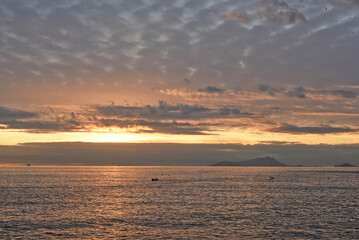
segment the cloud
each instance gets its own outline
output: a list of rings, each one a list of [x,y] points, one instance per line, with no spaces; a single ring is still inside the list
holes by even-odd
[[[307,97],[306,94],[306,89],[302,87],[297,87],[293,89],[288,91],[286,96],[299,98],[303,99]]]
[[[69,115],[53,116],[51,115],[55,114],[52,108],[49,108],[50,113],[36,112],[30,112],[2,107],[0,107],[0,124],[4,126],[0,127],[3,129],[13,129],[24,130],[28,132],[36,133],[59,132],[79,130],[84,128],[83,124],[80,120],[75,113],[71,112]]]
[[[33,118],[37,116],[37,114],[36,113],[19,110],[10,108],[2,107],[0,105],[0,120],[7,120],[22,119]]]
[[[50,133],[63,132],[86,131],[91,131],[96,128],[116,127],[129,130],[131,132],[161,133],[165,134],[208,135],[215,131],[211,126],[217,126],[222,119],[249,118],[254,114],[247,112],[241,112],[239,108],[227,106],[211,107],[194,104],[171,104],[164,101],[159,101],[158,105],[132,106],[127,106],[115,105],[113,101],[108,105],[96,105],[89,109],[81,109],[76,112],[73,111],[69,112],[65,109],[60,108],[55,110],[49,107],[47,112],[32,113],[23,111],[5,108],[1,109],[2,117],[0,120],[0,127],[7,130],[14,129],[21,130],[32,133]],[[208,118],[207,122],[200,121]]]
[[[15,129],[24,130],[28,132],[35,133],[40,133],[61,132],[69,132],[71,131],[83,129],[83,127],[80,123],[72,121],[62,122],[64,123],[52,122],[38,120],[28,121],[20,121],[14,120],[12,121],[1,121],[0,123],[5,125],[7,126],[3,129]]]
[[[162,134],[179,135],[212,135],[214,134],[202,132],[204,131],[208,131],[208,130],[198,127],[185,128],[181,127],[167,126],[169,127],[159,127],[161,128],[151,127],[151,130],[145,129],[138,130],[138,133],[158,133]]]
[[[155,106],[149,105],[141,107],[121,106],[96,106],[96,110],[100,116],[109,117],[127,118],[136,119],[159,120],[171,120],[169,119],[178,120],[189,119],[193,120],[206,119],[226,118],[241,117],[248,117],[254,114],[246,112],[242,112],[236,108],[218,107],[220,108],[210,108],[200,105],[176,104],[170,104],[164,101],[159,101],[159,105]]]
[[[188,115],[194,113],[199,113],[206,112],[210,111],[210,109],[200,105],[196,105],[180,104],[172,105],[164,101],[159,101],[159,106],[157,107],[146,106],[151,110],[149,111],[154,112],[158,110],[169,113],[171,112],[175,112],[179,111],[180,113],[184,115]]]
[[[226,116],[233,114],[234,115],[238,115],[242,112],[238,109],[234,108],[220,108],[219,111],[219,115]]]
[[[236,20],[241,22],[245,22],[247,23],[251,21],[251,20],[248,14],[244,12],[239,14],[238,16],[235,12],[231,11],[228,11],[226,14],[226,16],[230,19]]]
[[[112,116],[132,118],[158,119],[172,119],[191,118],[192,115],[200,114],[206,112],[210,112],[210,109],[200,105],[177,104],[173,105],[168,103],[164,101],[160,101],[158,106],[153,106],[149,105],[141,107],[119,106],[97,106],[96,109],[101,115],[106,116]]]
[[[359,95],[355,92],[346,90],[337,90],[317,89],[308,89],[301,87],[297,87],[287,91],[287,96],[299,98],[307,98],[309,93],[313,97],[316,95],[326,95],[331,96],[344,98],[348,98],[353,99],[351,98],[355,98]]]
[[[133,128],[134,127],[142,127],[141,129],[137,129],[136,132],[139,133],[143,132],[150,133],[174,134],[179,135],[209,135],[209,133],[205,133],[202,131],[208,131],[208,125],[200,124],[193,124],[186,122],[178,122],[174,121],[170,122],[156,121],[149,121],[138,119],[140,120],[131,120],[109,119],[100,119],[100,126],[105,127]],[[151,128],[149,129],[143,129],[143,127]]]
[[[275,145],[287,145],[300,144],[299,142],[295,142],[283,141],[260,141],[260,144]]]
[[[319,94],[328,95],[339,96],[345,98],[355,98],[359,95],[355,92],[346,90],[322,90],[318,91]]]
[[[351,99],[357,97],[358,95],[356,92],[347,90],[339,89],[330,90],[326,89],[308,89],[300,86],[288,90],[275,88],[269,85],[265,84],[259,84],[257,89],[261,92],[265,92],[272,96],[276,96],[275,95],[280,93],[290,97],[303,98],[311,97],[312,98],[316,96],[317,95],[324,95]]]
[[[267,92],[269,95],[274,96],[275,96],[275,94],[280,92],[282,91],[278,89],[270,86],[266,84],[259,84],[258,86],[258,90],[262,92]]]
[[[277,23],[291,24],[299,21],[303,22],[307,22],[307,20],[305,16],[295,8],[291,8],[285,1],[277,0],[262,0],[261,5],[263,9],[263,10],[259,12],[259,16],[260,15],[264,17],[269,21]]]
[[[84,123],[78,120],[74,119],[64,119],[58,118],[55,120],[50,120],[48,121],[40,119],[26,120],[14,120],[0,121],[0,124],[7,126],[3,129],[15,129],[24,130],[28,132],[34,133],[67,132],[76,131],[85,129]]]
[[[287,124],[283,124],[279,127],[276,127],[268,129],[266,131],[280,133],[301,134],[326,134],[345,133],[349,133],[358,132],[359,130],[359,129],[354,129],[347,127],[333,127],[329,126],[309,127],[301,127],[293,125]]]
[[[28,0],[25,8],[18,2],[0,1],[3,42],[0,54],[2,85],[0,91],[1,103],[6,104],[39,100],[48,104],[47,94],[58,104],[62,104],[69,99],[61,94],[57,84],[63,84],[66,93],[73,96],[75,91],[87,88],[95,89],[101,84],[104,91],[97,95],[107,94],[106,100],[124,101],[118,95],[128,99],[127,93],[141,85],[143,90],[165,84],[169,89],[186,77],[190,80],[194,79],[199,86],[218,86],[222,83],[230,89],[238,83],[244,88],[251,84],[249,79],[263,80],[280,87],[284,82],[296,86],[299,82],[309,88],[316,84],[328,88],[340,78],[341,83],[348,85],[355,84],[358,68],[353,64],[342,64],[358,62],[358,54],[354,51],[356,35],[343,41],[335,41],[338,37],[355,31],[358,19],[353,11],[346,23],[337,24],[349,11],[334,11],[330,14],[317,12],[324,9],[322,3],[268,0],[259,5],[257,1],[236,1],[232,0],[225,2],[210,1],[200,6],[197,0],[149,1],[98,1],[92,0],[68,2],[59,2]],[[266,19],[276,22],[287,23],[304,21],[304,16],[313,21],[304,28],[299,24],[292,27],[272,24],[268,25]],[[312,29],[323,25],[329,28],[307,37],[297,46],[298,36],[303,36]],[[28,82],[39,87],[37,91],[22,90]],[[82,91],[76,98],[82,98],[83,104],[92,93]],[[227,17],[245,22],[250,18],[250,24],[233,24]],[[45,90],[44,81],[55,92]],[[240,69],[241,60],[246,66],[246,72]],[[249,56],[242,58],[247,55],[245,49],[252,49]],[[117,92],[109,96],[107,89]],[[217,13],[211,17],[207,14],[211,12]],[[17,91],[11,85],[20,86]],[[309,62],[307,58],[317,60]],[[355,2],[348,0],[338,2]],[[258,11],[264,14],[258,16]]]
[[[198,89],[199,92],[214,93],[221,93],[225,92],[225,90],[214,86],[208,86],[204,89]]]

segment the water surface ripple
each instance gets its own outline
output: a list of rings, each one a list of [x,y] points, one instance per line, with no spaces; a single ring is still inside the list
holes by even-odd
[[[240,167],[0,167],[0,239],[61,239],[65,238],[78,239],[268,239],[359,239],[359,179],[358,168],[343,169],[338,168]],[[157,177],[160,181],[151,181]]]

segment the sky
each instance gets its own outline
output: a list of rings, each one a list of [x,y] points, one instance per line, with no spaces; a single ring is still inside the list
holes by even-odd
[[[219,150],[217,156],[236,158],[254,157],[270,154],[289,161],[282,151],[302,152],[329,146],[339,159],[359,159],[356,149],[359,145],[359,4],[358,0],[179,0],[64,0],[60,1],[38,0],[1,0],[0,8],[0,164],[11,164],[19,161],[16,150],[29,151],[29,146],[44,149],[63,149],[61,143],[77,142],[95,143],[104,149],[113,143],[134,144],[138,146],[175,146],[190,145],[174,153],[180,154],[195,146],[238,146],[231,150],[234,154]],[[313,164],[331,164],[335,160],[327,160],[326,150],[316,152],[300,159],[310,158]],[[246,155],[238,149],[258,149]],[[174,164],[190,164],[184,160],[177,159]],[[81,164],[95,164],[80,160]],[[350,148],[350,157],[346,151],[346,147]],[[195,164],[205,164],[201,159]],[[143,164],[142,160],[133,164]]]

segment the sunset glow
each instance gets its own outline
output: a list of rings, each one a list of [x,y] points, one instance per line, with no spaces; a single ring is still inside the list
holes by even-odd
[[[359,144],[359,69],[358,26],[359,20],[358,5],[350,1],[304,2],[271,0],[267,1],[209,1],[201,5],[196,0],[170,1],[160,6],[151,0],[138,4],[127,1],[80,1],[51,4],[44,1],[30,0],[23,4],[0,3],[1,38],[0,57],[0,145],[9,146],[40,142],[161,143],[270,145],[275,144],[334,145]]]
[[[0,0],[0,239],[358,239],[359,165],[359,0]]]

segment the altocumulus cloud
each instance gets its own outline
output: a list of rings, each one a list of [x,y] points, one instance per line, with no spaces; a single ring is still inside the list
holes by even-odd
[[[21,1],[2,0],[0,4],[1,37],[2,41],[0,48],[0,73],[2,77],[1,101],[14,101],[16,94],[9,93],[10,84],[26,85],[30,79],[33,84],[47,82],[51,85],[62,84],[70,87],[102,84],[108,87],[125,86],[123,91],[139,85],[149,88],[162,82],[172,87],[177,80],[187,76],[200,85],[190,84],[195,88],[208,85],[214,86],[223,83],[230,87],[240,84],[244,89],[251,86],[250,79],[267,79],[272,84],[288,83],[293,86],[300,84],[309,88],[316,84],[326,88],[340,80],[341,84],[352,85],[357,82],[358,69],[355,64],[358,60],[358,53],[354,51],[357,41],[358,12],[350,8],[359,4],[354,0],[296,1],[292,0],[242,1],[235,0],[221,1],[208,0],[204,3],[197,0],[149,1],[108,0],[98,1],[93,0],[61,1],[54,2],[33,0]],[[333,10],[327,12],[323,11],[324,7],[332,5]],[[342,34],[350,36],[344,41],[338,39]],[[245,64],[247,70],[243,72],[239,63]],[[307,59],[317,59],[308,65]],[[22,101],[31,100],[35,93]],[[316,45],[315,51],[306,51]],[[137,82],[133,79],[145,79],[141,82]],[[308,21],[308,27],[301,23]],[[251,49],[250,53],[245,49]]]
[[[219,119],[251,118],[253,114],[246,112],[242,112],[237,108],[223,107],[211,108],[200,105],[176,104],[170,104],[164,101],[160,101],[157,106],[148,105],[140,107],[124,106],[96,106],[95,109],[97,122],[98,126],[107,127],[129,128],[136,127],[136,132],[175,134],[197,135],[212,134],[213,130],[209,127],[220,125]]]
[[[64,109],[60,109],[58,113],[51,108],[46,112],[28,112],[20,110],[1,107],[0,120],[1,129],[15,129],[33,133],[48,133],[61,132],[90,131],[95,127],[114,127],[124,129],[129,129],[133,132],[160,133],[167,134],[204,135],[213,134],[212,126],[218,126],[220,119],[228,119],[247,118],[252,117],[253,114],[246,112],[242,112],[237,108],[223,106],[211,108],[200,105],[178,104],[171,104],[164,101],[159,101],[158,105],[132,106],[106,105],[94,106],[89,109],[83,109],[79,112],[68,112]]]
[[[23,111],[21,110],[4,107],[0,106],[0,121],[7,120],[24,119],[29,118],[33,118],[37,116],[37,114],[32,112]]]
[[[132,118],[155,119],[163,120],[172,119],[174,120],[179,119],[189,119],[194,120],[210,118],[219,118],[225,116],[229,117],[234,115],[239,117],[242,113],[239,109],[229,108],[211,108],[200,105],[176,104],[170,104],[164,101],[159,101],[159,105],[155,106],[149,105],[141,107],[119,106],[97,106],[96,109],[100,115],[111,117],[111,116]],[[243,113],[243,117],[244,116],[252,115],[249,113]]]
[[[260,92],[267,93],[272,96],[274,96],[277,94],[284,94],[289,97],[300,98],[304,99],[305,98],[309,98],[314,97],[318,95],[324,95],[334,97],[344,98],[351,99],[358,97],[358,93],[353,91],[341,89],[316,89],[312,88],[310,89],[300,86],[288,89],[280,88],[276,88],[267,84],[258,84],[258,89]]]
[[[318,93],[321,94],[326,95],[339,96],[345,98],[355,98],[359,95],[357,93],[352,91],[346,90],[319,90]]]
[[[0,124],[4,126],[0,127],[3,129],[14,129],[23,130],[34,133],[55,132],[63,131],[62,132],[78,130],[83,128],[82,124],[76,117],[74,113],[72,113],[67,117],[55,117],[55,119],[50,119],[52,118],[46,120],[41,118],[43,118],[50,115],[36,112],[31,112],[15,109],[4,107],[0,107]]]
[[[226,91],[224,89],[213,86],[207,86],[206,88],[202,89],[198,89],[199,92],[214,93],[222,93]]]
[[[304,127],[287,124],[282,124],[281,126],[268,129],[268,131],[273,132],[281,133],[300,134],[326,134],[345,133],[349,133],[358,132],[359,130],[359,129],[355,129],[347,127],[334,127],[328,126],[308,127],[309,126]]]
[[[137,127],[141,127],[143,128],[137,129],[136,132],[138,133],[142,132],[147,133],[160,133],[165,134],[188,135],[207,135],[210,133],[205,133],[202,131],[208,131],[208,126],[212,124],[193,124],[186,122],[178,122],[174,121],[170,122],[156,121],[148,121],[139,119],[137,120],[124,120],[113,118],[104,118],[99,120],[100,122],[99,126],[106,127],[130,128]],[[145,130],[144,127],[148,127]]]
[[[302,87],[298,87],[288,91],[287,94],[288,96],[292,97],[301,98],[303,99],[307,97],[306,94],[306,89]]]

